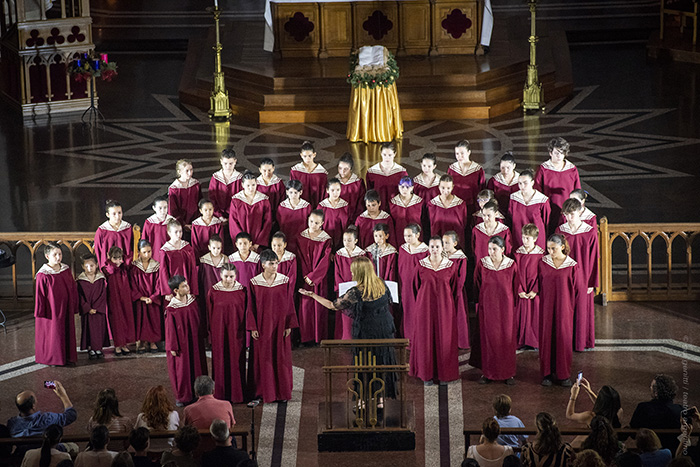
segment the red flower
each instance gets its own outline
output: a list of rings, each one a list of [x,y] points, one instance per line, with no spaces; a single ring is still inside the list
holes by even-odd
[[[118,73],[114,70],[104,70],[102,73],[102,80],[105,81],[110,82],[117,74]]]

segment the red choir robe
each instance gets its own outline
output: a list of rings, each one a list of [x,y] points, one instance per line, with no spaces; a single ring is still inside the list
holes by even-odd
[[[121,248],[124,254],[123,258],[126,265],[130,264],[133,259],[133,233],[132,226],[129,222],[122,221],[118,229],[114,229],[106,220],[97,230],[94,237],[94,250],[97,257],[99,266],[105,266],[108,261],[108,252],[111,247],[116,246]]]
[[[130,268],[130,279],[133,305],[135,312],[135,319],[136,339],[142,341],[151,342],[151,343],[163,340],[162,298],[159,292],[158,284],[160,264],[156,260],[151,260],[145,270],[141,261],[135,261]],[[147,297],[151,299],[153,303],[147,304],[139,299],[142,297]]]
[[[446,232],[451,230],[457,233],[459,240],[459,245],[465,246],[465,232],[467,224],[468,212],[468,208],[466,204],[462,199],[455,195],[450,202],[449,206],[445,206],[439,197],[433,198],[428,204],[428,213],[430,221],[430,236],[438,235],[441,236]]]
[[[423,173],[422,173],[413,178],[414,186],[413,193],[418,196],[425,200],[431,200],[436,197],[440,195],[439,188],[439,184],[440,176],[436,175],[431,183],[426,180]]]
[[[297,281],[297,270],[298,264],[296,255],[290,251],[286,250],[285,251],[282,257],[279,261],[278,268],[278,273],[282,274],[288,277],[293,288]]]
[[[357,217],[365,210],[365,204],[364,197],[366,193],[366,188],[364,180],[353,173],[349,178],[347,182],[341,182],[342,187],[340,197],[349,203],[350,222],[354,222]],[[340,175],[335,176],[340,180]]]
[[[321,297],[327,296],[327,283],[326,276],[330,266],[332,238],[323,230],[317,237],[312,239],[307,229],[300,234],[298,241],[298,258],[300,269],[300,282],[305,290],[311,290]],[[328,313],[327,309],[308,296],[302,295],[300,299],[299,318],[299,325],[301,337],[301,342],[319,342],[328,336]],[[311,286],[306,283],[305,277],[309,278],[315,285]]]
[[[200,216],[192,222],[191,239],[191,243],[195,253],[197,260],[208,252],[208,243],[211,236],[215,234],[219,236],[222,240],[222,245],[223,247],[224,233],[224,223],[217,217],[213,217],[209,225],[207,225]]]
[[[300,200],[296,207],[292,206],[287,198],[278,206],[277,217],[279,228],[287,237],[287,249],[297,255],[297,241],[300,234],[303,230],[307,228],[308,222],[308,217],[313,209],[311,205],[304,199]]]
[[[403,233],[406,226],[413,223],[422,225],[422,216],[424,208],[424,199],[413,193],[411,200],[406,204],[401,201],[400,194],[391,199],[389,206],[389,212],[394,222],[394,233],[400,238],[395,238],[391,243],[394,245],[401,245],[403,242]],[[390,236],[390,241],[392,240]]]
[[[352,252],[348,252],[346,248],[342,248],[337,251],[335,255],[334,290],[337,296],[339,295],[339,284],[352,281],[352,276],[350,267],[354,258],[361,256],[365,256],[366,252],[356,245]],[[335,339],[352,339],[352,329],[353,319],[345,313],[337,312],[336,316],[334,336]]]
[[[379,277],[385,280],[397,282],[397,267],[398,251],[392,245],[388,244],[384,250],[381,252],[376,244],[373,244],[365,250],[368,257],[372,262],[375,271]]]
[[[208,198],[213,204],[214,208],[214,216],[227,218],[229,214],[230,203],[232,196],[242,190],[242,174],[235,169],[230,179],[226,179],[222,168],[212,175],[209,185]]]
[[[540,299],[539,294],[532,299],[523,299],[516,295],[516,318],[517,344],[518,348],[525,346],[537,348],[539,344],[539,321]],[[540,246],[537,245],[528,253],[522,245],[515,251],[514,255],[518,272],[518,286],[517,293],[528,293],[537,290],[537,280],[538,266],[545,252]]]
[[[513,248],[519,248],[522,244],[522,227],[529,223],[535,224],[539,230],[539,234],[536,240],[536,244],[544,249],[546,246],[546,240],[548,236],[551,211],[549,200],[545,195],[538,191],[536,191],[529,203],[526,203],[521,191],[517,191],[511,195],[511,201],[509,207],[509,217],[511,221],[513,237]]]
[[[181,240],[180,249],[175,248],[170,242],[166,242],[161,248],[163,260],[160,264],[159,275],[159,293],[165,296],[173,293],[168,284],[168,280],[175,275],[182,275],[187,281],[193,295],[199,295],[197,266],[193,248],[188,242]]]
[[[333,207],[327,197],[319,204],[318,209],[324,210],[324,219],[323,228],[332,238],[333,252],[342,247],[342,240],[343,234],[348,225],[350,216],[349,205],[346,201],[340,198],[337,206]]]
[[[312,172],[308,172],[302,162],[293,166],[290,172],[290,179],[302,181],[303,189],[301,197],[305,200],[312,206],[317,206],[320,201],[326,198],[326,191],[328,180],[328,172],[321,164],[317,164],[315,168]]]
[[[167,224],[170,219],[174,219],[175,218],[167,214],[165,220],[161,221],[155,213],[146,219],[142,232],[142,238],[148,240],[152,246],[152,258],[159,262],[162,262],[163,253],[161,249],[162,247],[169,239],[167,232]]]
[[[403,336],[411,341],[413,340],[414,316],[417,312],[415,308],[415,303],[416,297],[413,288],[413,284],[417,274],[418,268],[418,262],[428,256],[429,252],[428,246],[424,243],[419,244],[413,252],[409,250],[408,244],[404,243],[398,251],[397,266],[401,304],[403,312],[402,329]]]
[[[566,258],[559,268],[555,267],[550,255],[545,255],[538,264],[537,292],[540,298],[539,349],[541,377],[546,377],[550,375],[557,379],[562,380],[570,377],[573,351],[573,344],[574,312],[580,289],[583,285],[577,262],[570,257]]]
[[[563,203],[569,198],[571,191],[581,188],[580,180],[578,171],[574,164],[565,159],[564,169],[558,171],[549,160],[540,165],[535,175],[534,183],[536,188],[549,198],[551,212],[550,223],[548,232],[553,231],[557,226],[556,224],[559,220]]]
[[[201,320],[202,329],[207,329],[208,324],[207,315],[207,297],[210,290],[213,286],[221,280],[221,269],[222,265],[229,262],[227,256],[223,255],[215,265],[210,252],[200,258],[200,264],[198,269],[199,291],[200,289],[199,301],[200,313],[202,313]]]
[[[258,184],[257,189],[259,192],[265,194],[269,198],[273,215],[273,219],[276,220],[277,211],[280,204],[286,197],[286,189],[283,181],[275,175],[272,176],[269,185],[265,181],[261,174],[256,180]]]
[[[407,171],[401,165],[394,163],[388,174],[382,171],[379,162],[368,169],[365,177],[368,190],[374,189],[379,193],[381,201],[381,207],[388,211],[390,200],[399,193],[398,185],[401,178],[408,175]]]
[[[509,228],[505,225],[497,222],[497,226],[493,232],[489,234],[486,229],[484,222],[483,222],[472,228],[472,253],[474,257],[479,259],[488,256],[488,243],[491,237],[497,235],[502,237],[505,242],[505,256],[511,256],[512,248],[512,241]]]
[[[491,380],[505,380],[515,376],[516,370],[515,298],[518,285],[517,268],[514,260],[505,256],[497,269],[488,255],[487,256],[477,261],[475,272],[475,287],[478,292],[479,300],[477,307],[477,314],[479,323],[480,349],[480,367],[485,377]]]
[[[468,214],[471,215],[476,209],[476,199],[478,194],[485,186],[485,174],[483,168],[477,163],[471,160],[471,164],[464,172],[460,167],[458,161],[451,164],[448,170],[448,174],[454,178],[454,185],[453,194],[466,202]]]
[[[268,197],[260,192],[256,192],[252,203],[248,202],[243,191],[240,191],[232,197],[229,212],[229,229],[231,238],[234,243],[237,234],[241,232],[246,232],[251,235],[253,244],[264,246],[269,246],[272,224],[272,208]]]
[[[291,336],[284,337],[284,330],[298,327],[297,321],[292,304],[293,286],[288,277],[277,273],[272,285],[268,284],[261,273],[251,280],[246,320],[247,331],[258,331],[260,337],[256,340],[252,339],[253,353],[253,370],[257,393],[265,403],[291,399],[293,386]]]
[[[468,227],[469,231],[470,231],[477,225],[483,221],[483,216],[482,211],[478,210],[471,215],[471,221]],[[504,224],[506,223],[506,219],[504,215],[499,211],[496,215],[496,221]]]
[[[169,186],[168,193],[168,213],[177,219],[183,226],[190,223],[198,216],[199,210],[198,204],[202,197],[200,182],[193,178],[191,178],[185,186],[177,179]]]
[[[571,248],[569,256],[577,262],[582,278],[583,288],[580,293],[580,299],[575,310],[574,323],[574,350],[581,351],[595,346],[595,310],[594,306],[595,290],[589,294],[583,289],[599,287],[598,270],[598,262],[599,250],[597,229],[586,223],[582,222],[577,230],[572,230],[567,223],[560,225],[556,232],[565,236]]]
[[[236,266],[237,272],[237,281],[241,283],[244,287],[248,287],[250,280],[255,276],[262,272],[262,267],[260,263],[260,255],[253,251],[250,251],[248,257],[243,261],[239,252],[235,252],[228,257],[228,262],[232,263]]]
[[[514,176],[510,184],[506,181],[501,172],[499,172],[488,180],[486,188],[492,190],[499,205],[499,210],[507,213],[510,201],[510,195],[518,191],[519,191],[518,180],[520,174],[515,170]]]
[[[411,346],[409,374],[425,381],[438,380],[442,382],[451,381],[459,379],[458,357],[458,336],[457,332],[455,298],[457,286],[456,281],[456,270],[452,262],[446,258],[442,258],[440,265],[434,270],[428,257],[419,261],[416,276],[413,283],[414,293],[416,297],[413,321],[413,341]]]
[[[118,267],[110,261],[102,269],[107,281],[108,317],[109,326],[115,347],[121,347],[136,341],[136,332],[134,314],[132,301],[132,294],[129,276],[128,267],[124,264]]]
[[[381,223],[387,224],[389,228],[389,243],[395,246],[397,242],[393,220],[387,212],[382,210],[376,218],[371,218],[366,210],[356,219],[355,224],[357,226],[359,235],[359,246],[365,249],[374,243],[373,232],[374,226]]]
[[[587,208],[585,206],[581,215],[581,220],[586,223],[597,229],[598,226],[597,221],[597,216],[591,211]],[[568,222],[563,214],[560,217],[559,225],[566,223]]]
[[[81,349],[86,350],[90,349],[96,351],[101,351],[103,347],[109,347],[109,338],[107,326],[107,284],[105,276],[98,270],[93,281],[90,280],[85,273],[81,273],[77,279],[77,285],[79,301],[79,306],[81,318]],[[88,313],[93,309],[97,312],[94,314]]]
[[[464,251],[460,249],[449,255],[445,256],[453,262],[456,269],[456,288],[455,303],[457,311],[457,321],[458,343],[459,348],[466,349],[470,348],[468,320],[468,301],[466,285],[467,277],[467,269],[468,261]]]
[[[226,288],[220,281],[207,290],[207,318],[212,347],[212,377],[215,381],[214,398],[221,400],[227,400],[233,403],[240,403],[244,401],[246,374],[246,315],[248,304],[248,290],[237,281],[232,288]]]
[[[53,365],[64,365],[77,362],[77,357],[74,317],[79,311],[79,302],[77,286],[68,265],[62,263],[58,272],[46,264],[39,269],[36,275],[35,314],[35,361],[40,364]]]
[[[200,314],[195,296],[188,295],[184,302],[175,297],[170,301],[165,310],[165,348],[167,357],[168,369],[171,385],[177,401],[187,403],[194,399],[193,388],[194,381],[197,377],[208,373],[204,344],[200,330]],[[171,351],[177,352],[177,356],[172,356]]]

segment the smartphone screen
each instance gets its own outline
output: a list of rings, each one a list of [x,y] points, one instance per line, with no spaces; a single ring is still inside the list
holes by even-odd
[[[582,371],[578,373],[577,378],[577,383],[580,383],[582,379],[583,373]]]
[[[56,387],[55,382],[53,381],[44,381],[44,387],[48,389],[55,389]]]

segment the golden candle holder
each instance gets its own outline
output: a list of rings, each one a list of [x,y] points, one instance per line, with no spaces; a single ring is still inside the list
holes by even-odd
[[[213,90],[210,97],[210,106],[209,115],[210,119],[218,121],[224,121],[229,120],[232,114],[229,103],[229,97],[225,85],[225,79],[221,64],[221,52],[223,48],[220,39],[220,21],[221,9],[217,6],[208,10],[213,13],[215,22],[216,44],[213,48],[215,52],[215,70],[213,76]]]
[[[527,71],[527,79],[524,87],[522,107],[524,111],[533,110],[544,110],[544,95],[542,85],[538,77],[538,73],[536,61],[536,44],[538,41],[536,34],[536,0],[528,0],[528,3],[531,16],[531,34],[529,38],[530,48],[530,59]]]

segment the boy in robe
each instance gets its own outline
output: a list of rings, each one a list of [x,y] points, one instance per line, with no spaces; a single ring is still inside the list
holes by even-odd
[[[293,253],[297,255],[297,240],[300,234],[306,227],[308,217],[313,209],[311,205],[302,197],[304,187],[301,181],[293,179],[287,181],[286,186],[286,191],[287,197],[279,206],[277,212],[277,221],[280,229],[287,236],[288,242],[287,248]]]
[[[235,152],[232,148],[228,148],[221,151],[220,159],[221,169],[213,174],[210,181],[209,186],[208,196],[212,203],[214,208],[214,214],[219,220],[224,221],[228,219],[230,203],[232,197],[241,190],[242,175],[235,167],[237,163],[237,156]]]
[[[265,247],[269,246],[269,240],[272,227],[272,208],[268,197],[258,191],[256,177],[250,172],[246,172],[242,179],[242,189],[232,197],[229,210],[229,230],[231,238],[235,239],[239,232],[247,232],[251,235],[253,244],[252,249],[257,252],[261,246]]]
[[[359,241],[360,247],[365,248],[369,247],[374,241],[373,236],[374,226],[381,223],[387,224],[390,232],[390,238],[394,238],[394,222],[390,215],[385,211],[381,210],[381,201],[379,193],[371,188],[365,195],[365,202],[366,210],[356,219],[355,223],[359,232]]]
[[[287,277],[277,272],[278,257],[272,250],[265,250],[260,254],[263,272],[252,279],[250,284],[246,323],[247,328],[251,333],[253,350],[253,373],[258,396],[262,397],[263,402],[286,401],[291,399],[293,386],[291,340],[290,334],[292,329],[298,326],[292,303],[293,286]]]
[[[92,360],[103,357],[102,348],[109,346],[109,339],[107,327],[107,286],[106,279],[99,269],[96,256],[89,253],[81,256],[81,260],[83,272],[77,278],[78,293],[81,319],[81,350],[88,350],[88,358]]]
[[[228,262],[235,265],[237,269],[237,280],[245,287],[247,287],[251,279],[260,272],[259,254],[251,250],[253,245],[251,236],[246,232],[240,232],[235,239],[237,251],[228,257]]]
[[[212,202],[207,199],[202,199],[199,203],[199,210],[201,216],[192,221],[191,236],[191,244],[199,265],[199,258],[208,252],[208,246],[210,237],[215,235],[222,239],[224,234],[224,225],[222,221],[214,215],[214,206]]]
[[[408,174],[404,167],[395,162],[397,148],[395,142],[386,142],[381,144],[381,153],[382,161],[372,166],[367,170],[366,179],[368,190],[376,190],[379,194],[382,206],[388,207],[391,199],[398,194],[399,181]]]
[[[313,144],[309,141],[304,141],[301,146],[300,155],[302,162],[298,163],[291,168],[290,173],[290,179],[298,180],[303,184],[304,190],[302,197],[306,201],[313,207],[326,197],[326,189],[328,178],[328,173],[324,167],[319,163],[315,163],[316,153]]]
[[[200,182],[196,179],[192,177],[193,173],[193,167],[191,161],[184,159],[179,159],[176,164],[176,170],[178,178],[171,184],[168,190],[168,195],[169,201],[168,206],[170,215],[177,219],[184,226],[189,226],[196,215],[198,211],[198,204],[201,198],[201,189]]]

